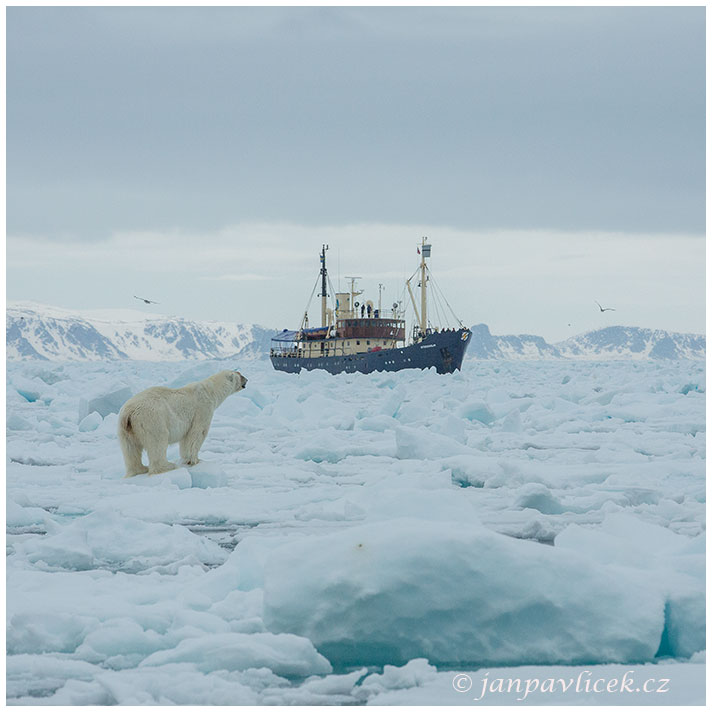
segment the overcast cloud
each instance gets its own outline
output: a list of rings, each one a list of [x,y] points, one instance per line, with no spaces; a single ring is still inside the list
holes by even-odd
[[[562,321],[549,281],[590,278],[592,284],[581,300],[630,300],[632,311],[617,313],[620,322],[700,331],[704,330],[705,128],[705,8],[7,8],[7,179],[8,299],[37,299],[71,307],[121,307],[137,284],[164,304],[170,292],[175,310],[200,318],[227,318],[281,325],[311,288],[314,256],[324,235],[342,255],[359,256],[358,273],[399,272],[420,235],[405,230],[428,229],[441,252],[456,233],[469,258],[448,277],[469,320],[496,323],[502,310],[501,329],[556,333]],[[224,308],[244,290],[261,297],[253,315]],[[274,282],[285,277],[274,265],[296,276],[289,301],[274,293]],[[627,288],[652,281],[664,286],[647,302]],[[519,236],[520,255],[495,248],[504,233]],[[240,260],[221,260],[225,250],[238,251]],[[196,271],[201,284],[177,281]],[[668,291],[676,295],[668,312],[662,295]],[[359,235],[353,226],[372,226],[371,235]],[[124,263],[123,281],[112,269]]]

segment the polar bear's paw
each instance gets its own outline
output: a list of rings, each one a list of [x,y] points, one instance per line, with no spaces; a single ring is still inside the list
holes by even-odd
[[[184,459],[180,462],[185,465],[189,466],[193,466],[197,464],[202,461],[197,457],[193,457],[195,458]]]
[[[154,467],[149,467],[147,474],[150,475],[155,475],[174,470],[179,468],[174,463],[166,462]]]
[[[128,473],[124,475],[125,478],[129,478],[137,475],[146,474],[149,472],[149,468],[143,465]]]

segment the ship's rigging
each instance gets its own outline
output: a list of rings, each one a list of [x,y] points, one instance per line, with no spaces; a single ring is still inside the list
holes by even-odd
[[[455,313],[433,275],[426,261],[431,255],[431,245],[427,243],[427,238],[423,237],[418,249],[421,259],[420,263],[416,269],[404,283],[398,300],[393,302],[390,315],[395,319],[406,320],[413,319],[412,335],[417,338],[439,328],[463,328],[464,324]],[[339,311],[339,304],[335,295],[339,293],[333,286],[326,265],[326,252],[329,248],[328,244],[323,244],[320,256],[320,270],[304,310],[300,329],[309,328],[309,311],[315,295],[321,299],[321,328],[330,328],[334,326],[334,314]],[[348,292],[354,310],[358,310],[362,304],[354,299],[365,291],[356,289],[356,281],[362,277],[344,277],[351,282]],[[364,307],[371,303],[371,314],[383,315],[381,295],[384,285],[379,282],[378,289],[378,309],[376,310],[371,301],[364,303]],[[415,286],[419,291],[417,300],[411,285],[416,276],[419,276]],[[430,318],[433,311],[435,319]]]

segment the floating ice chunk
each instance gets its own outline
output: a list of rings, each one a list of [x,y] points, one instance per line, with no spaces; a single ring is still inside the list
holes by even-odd
[[[293,390],[286,389],[279,394],[279,397],[265,408],[264,414],[270,416],[276,416],[291,423],[301,423],[303,416],[303,406],[297,399]]]
[[[134,667],[150,654],[165,647],[162,636],[154,630],[146,630],[133,619],[124,617],[116,617],[104,622],[99,627],[88,634],[76,651],[76,655],[82,659],[92,663],[101,663],[106,666],[115,668],[128,667]]]
[[[15,390],[28,402],[35,402],[39,400],[42,392],[47,388],[46,384],[37,378],[28,378],[19,374],[15,374],[12,378],[12,384]]]
[[[350,456],[387,455],[391,456],[394,450],[392,439],[376,438],[365,438],[361,436],[351,437],[351,433],[337,430],[333,426],[315,431],[309,438],[300,437],[294,456],[299,459],[321,462],[337,463]]]
[[[309,395],[301,405],[304,413],[308,413],[310,418],[317,420],[321,427],[333,427],[339,430],[349,430],[354,428],[354,412],[353,408],[336,399],[327,397],[320,393],[314,393]]]
[[[67,377],[64,372],[64,366],[59,366],[58,368],[50,369],[41,368],[35,371],[34,375],[49,385],[53,385],[58,382],[66,379]]]
[[[42,508],[29,506],[22,506],[8,497],[6,501],[6,527],[24,527],[42,524],[49,513]]]
[[[519,493],[514,502],[515,507],[534,509],[544,514],[560,514],[566,510],[561,503],[551,492],[547,486],[541,483],[532,482],[526,484],[520,488]]]
[[[203,672],[222,670],[232,671],[266,667],[277,675],[289,677],[305,677],[316,674],[327,674],[333,671],[328,660],[318,653],[311,642],[305,638],[288,634],[256,633],[252,634],[238,633],[223,633],[182,640],[174,649],[159,651],[151,655],[141,663],[141,667],[161,665],[180,662],[190,662]]]
[[[32,424],[27,420],[16,413],[12,413],[7,417],[6,424],[6,428],[13,431],[32,430]]]
[[[236,588],[242,591],[250,591],[263,588],[264,584],[264,570],[265,564],[271,552],[287,542],[287,538],[278,536],[269,537],[246,536],[229,556],[225,564],[218,569],[210,572],[213,589],[221,592],[225,590],[225,595],[231,590]]]
[[[97,411],[92,411],[80,421],[78,428],[80,432],[88,432],[96,430],[103,422],[102,416]]]
[[[700,586],[685,591],[679,589],[671,592],[665,609],[665,630],[659,654],[685,658],[705,649],[706,645],[705,627],[704,623],[706,614],[704,586]]]
[[[646,569],[655,568],[660,565],[660,557],[666,555],[677,556],[690,546],[692,539],[679,535],[667,528],[648,523],[633,515],[623,512],[616,512],[607,515],[600,527],[594,528],[572,524],[557,535],[555,545],[559,547],[575,550],[598,561]]]
[[[16,544],[16,550],[30,562],[36,564],[42,561],[45,569],[89,570],[99,568],[135,573],[151,569],[159,569],[166,573],[176,572],[181,565],[218,564],[225,560],[226,554],[220,546],[209,540],[194,534],[181,526],[144,522],[140,520],[122,516],[111,510],[100,510],[79,518],[67,525],[54,527],[44,538],[27,540]]]
[[[116,436],[118,425],[118,413],[111,413],[103,418],[102,422],[97,429],[97,433],[102,435],[111,437],[112,441]]]
[[[287,688],[283,687],[266,690],[262,697],[261,704],[266,705],[312,705],[351,705],[355,703],[354,693],[359,689],[354,686],[368,673],[367,668],[361,668],[352,672],[338,675],[334,674],[321,677],[313,676],[297,687]]]
[[[155,475],[150,475],[144,474],[126,478],[126,482],[130,484],[149,487],[157,487],[185,489],[193,487],[193,480],[190,472],[184,466],[177,469]]]
[[[45,698],[63,686],[67,680],[91,680],[98,671],[96,667],[84,661],[59,658],[46,654],[33,656],[25,654],[7,655],[6,662],[7,686],[7,694],[8,698],[27,696],[36,699]]]
[[[260,415],[262,409],[249,399],[242,396],[228,401],[223,412],[229,412],[231,416],[239,418],[254,418]],[[243,391],[241,393],[247,393],[247,391]]]
[[[227,476],[219,464],[205,461],[200,461],[199,463],[189,468],[189,472],[191,479],[191,486],[198,488],[213,488],[226,486],[227,482]]]
[[[466,446],[447,436],[433,433],[424,429],[408,427],[396,427],[395,431],[396,447],[396,459],[419,459],[432,460],[470,452]]]
[[[285,681],[265,669],[248,673],[218,674],[205,675],[190,664],[182,663],[163,666],[125,670],[98,670],[92,680],[70,680],[50,698],[43,699],[44,704],[65,706],[90,705],[154,706],[177,705],[220,705],[224,706],[247,705],[257,705],[260,700],[256,690],[268,684],[285,686]],[[36,700],[28,700],[28,704],[36,704]],[[236,680],[237,674],[242,679]]]
[[[384,415],[378,415],[374,416],[366,417],[357,420],[354,426],[356,430],[360,430],[376,432],[383,432],[394,429],[397,423],[392,417]]]
[[[347,499],[341,499],[334,501],[328,501],[311,503],[300,508],[295,512],[294,516],[296,520],[305,521],[320,520],[329,521],[336,521],[359,520],[364,519],[364,510],[359,506]]]
[[[441,434],[453,439],[462,444],[466,444],[467,438],[465,427],[465,421],[448,412],[444,417],[440,418],[430,426],[431,431]]]
[[[486,398],[486,402],[488,409],[493,413],[493,419],[499,419],[511,410],[515,396],[508,391],[502,388],[495,388],[488,390]],[[471,401],[471,406],[476,407],[478,401]],[[480,420],[480,418],[470,418],[470,420]],[[465,407],[469,406],[466,402]]]
[[[502,431],[509,432],[518,433],[523,431],[523,427],[521,419],[520,410],[515,408],[506,415],[502,422]]]
[[[224,365],[220,365],[210,361],[204,361],[192,366],[183,372],[171,382],[167,386],[171,388],[181,388],[187,384],[196,382],[204,379],[228,367]]]
[[[233,632],[266,632],[261,618],[263,597],[262,590],[258,588],[247,591],[237,589],[229,591],[225,596],[224,592],[228,587],[222,588],[222,586],[211,590],[211,594],[215,594],[217,598],[221,598],[208,609],[210,613],[229,623]],[[226,579],[215,569],[208,573],[213,581],[219,578]],[[240,630],[234,626],[240,625]]]
[[[395,487],[380,487],[375,497],[374,489],[368,492],[354,492],[349,496],[360,505],[361,519],[386,521],[392,519],[394,510],[398,512],[399,516],[422,520],[450,522],[460,521],[470,524],[478,522],[478,511],[474,500],[469,497],[463,497],[461,492],[450,487],[442,488],[452,483],[447,471],[442,471],[433,478],[441,487],[430,489]]]
[[[244,396],[243,400],[251,401],[259,410],[263,409],[270,401],[269,397],[266,395],[258,388],[251,386],[244,391]]]
[[[622,512],[607,515],[601,526],[603,531],[626,540],[650,551],[676,550],[687,545],[691,539],[679,535],[668,528],[649,523],[636,516]]]
[[[443,466],[450,469],[452,483],[464,488],[471,487],[482,488],[490,475],[492,464],[488,461],[484,461],[477,459],[471,455],[460,455],[447,458],[441,462]]]
[[[532,542],[516,540],[478,526],[457,522],[432,522],[409,519],[394,519],[384,522],[374,522],[326,536],[311,536],[275,549],[267,559],[264,576],[264,621],[269,630],[307,636],[336,666],[400,663],[425,655],[432,663],[447,665],[537,664],[651,661],[657,653],[663,629],[663,598],[631,576],[591,563],[586,557]]]
[[[704,550],[697,551],[698,544],[703,542],[702,535],[693,539],[673,532],[667,528],[651,524],[625,512],[608,514],[599,528],[586,528],[572,524],[556,536],[555,546],[575,550],[590,558],[605,564],[643,573],[649,589],[659,591],[666,600],[665,613],[665,628],[659,654],[687,657],[705,647],[705,634],[703,622],[705,618],[704,573]]]
[[[398,417],[400,409],[405,399],[406,390],[402,385],[398,385],[392,392],[390,396],[384,401],[380,409],[380,413],[389,417],[394,418]]]
[[[118,413],[122,406],[131,396],[131,390],[127,387],[118,387],[114,386],[109,390],[100,389],[79,400],[79,419],[82,419],[92,412],[98,412],[103,418],[111,413]]]
[[[487,425],[491,424],[495,419],[495,415],[491,408],[483,400],[470,400],[461,406],[459,412],[460,416],[471,421],[477,421]]]
[[[86,635],[96,624],[96,619],[76,613],[37,610],[31,613],[24,612],[8,616],[7,635],[7,655],[24,654],[41,654],[53,652],[64,653],[73,653]]]
[[[430,664],[426,658],[416,658],[401,667],[390,665],[385,665],[382,673],[374,673],[366,677],[358,688],[359,697],[369,697],[389,690],[406,689],[416,687],[420,687],[436,678],[437,674],[437,668]]]

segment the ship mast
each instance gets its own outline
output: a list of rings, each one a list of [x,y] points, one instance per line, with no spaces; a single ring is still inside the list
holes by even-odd
[[[427,238],[422,236],[421,253],[421,263],[420,267],[421,273],[421,299],[420,322],[421,333],[425,336],[427,325],[427,298],[426,285],[427,281],[426,270],[426,257],[430,257],[431,245],[426,243]]]
[[[321,276],[321,291],[320,295],[321,299],[321,323],[322,327],[327,327],[327,321],[326,317],[327,311],[327,277],[326,258],[325,253],[329,246],[323,244],[320,258],[321,264],[321,268],[320,272]]]
[[[351,308],[353,317],[358,318],[358,314],[355,301],[354,302],[355,297],[361,295],[363,292],[363,290],[355,291],[355,281],[362,278],[357,276],[355,277],[349,277],[347,276],[344,278],[350,280],[351,284],[350,289],[350,308]]]

